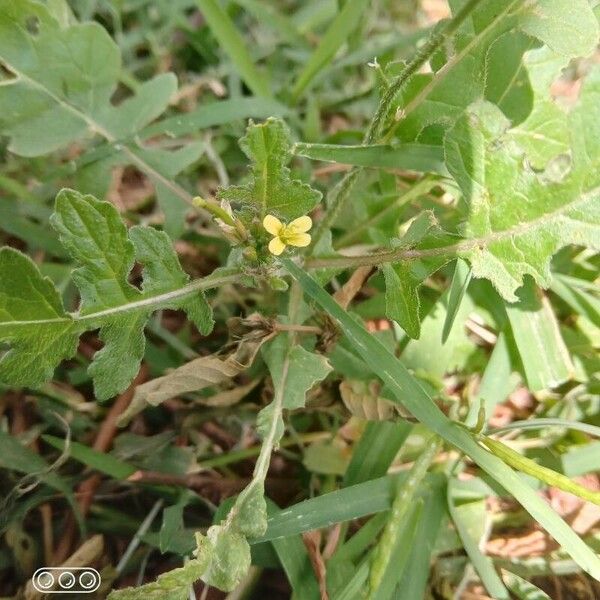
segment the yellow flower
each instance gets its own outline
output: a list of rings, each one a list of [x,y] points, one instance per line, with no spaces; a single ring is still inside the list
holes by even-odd
[[[268,247],[270,252],[277,256],[281,254],[287,245],[299,247],[305,247],[309,245],[311,241],[311,236],[307,233],[312,226],[312,219],[308,216],[302,216],[285,225],[277,218],[272,215],[267,215],[263,221],[263,226],[268,232],[274,236],[270,242]]]

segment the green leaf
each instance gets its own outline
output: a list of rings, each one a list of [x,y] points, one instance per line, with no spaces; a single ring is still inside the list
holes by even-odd
[[[137,372],[144,352],[145,343],[143,330],[150,313],[159,308],[184,309],[204,335],[212,329],[212,316],[201,290],[207,286],[206,280],[189,283],[189,278],[181,268],[168,237],[164,233],[145,227],[133,227],[129,235],[114,206],[70,190],[62,190],[57,197],[56,210],[51,219],[63,245],[76,262],[73,278],[81,294],[80,311],[74,314],[64,312],[58,292],[48,279],[43,278],[31,260],[15,250],[5,248],[0,251],[0,281],[4,292],[0,297],[0,339],[11,347],[0,359],[0,379],[12,385],[36,386],[49,379],[58,362],[75,354],[79,334],[83,331],[99,328],[104,347],[95,356],[90,368],[98,398],[107,398],[124,390]],[[136,258],[144,267],[144,279],[141,290],[129,284],[128,276]]]
[[[507,570],[502,569],[502,578],[508,589],[520,600],[551,600],[549,596],[532,583]]]
[[[236,531],[226,527],[214,526],[207,531],[207,543],[211,548],[211,559],[207,569],[202,575],[202,581],[223,591],[230,591],[235,589],[247,572],[251,564],[250,547],[244,536]]]
[[[85,533],[85,525],[78,505],[74,496],[72,486],[57,473],[53,471],[53,466],[48,464],[39,454],[18,441],[16,437],[12,436],[5,432],[0,430],[0,445],[2,449],[0,456],[0,468],[7,470],[13,470],[26,475],[29,484],[39,481],[63,494],[71,508],[82,533]],[[6,503],[12,497],[8,495],[4,499]]]
[[[283,408],[291,410],[304,407],[306,393],[318,382],[324,379],[331,370],[328,360],[324,356],[308,351],[301,346],[296,344],[292,347],[287,356],[288,366],[283,365],[286,358],[286,350],[289,344],[288,335],[281,334],[267,346],[263,350],[263,354],[273,381],[274,389],[284,386],[285,390],[283,397]]]
[[[34,262],[28,257],[14,249],[6,247],[0,250],[0,337],[1,341],[8,344],[10,348],[0,359],[0,381],[13,386],[37,386],[51,378],[55,367],[62,360],[70,357],[77,351],[78,335],[73,319],[63,308],[61,297],[49,278],[43,277]]]
[[[544,294],[533,285],[530,279],[518,292],[520,302],[508,305],[506,309],[529,389],[534,392],[554,388],[573,377],[574,366],[566,345],[560,333],[559,324],[549,301]]]
[[[418,339],[421,332],[420,297],[418,291],[423,281],[441,267],[448,260],[443,257],[436,257],[423,261],[404,261],[393,263],[384,263],[381,268],[385,278],[386,292],[385,296],[386,306],[386,315],[397,322],[411,338]],[[437,221],[432,211],[425,211],[412,221],[407,231],[401,239],[391,241],[395,249],[409,249],[420,246],[419,242],[430,232],[438,227]]]
[[[113,456],[113,455],[101,452],[80,443],[71,441],[69,445],[69,456],[74,459],[79,461],[89,467],[107,475],[112,478],[119,480],[125,480],[136,471],[136,467]],[[42,435],[43,440],[55,448],[64,451],[66,444],[63,439],[50,435]]]
[[[57,197],[55,213],[50,221],[59,234],[61,242],[79,266],[73,272],[73,278],[81,294],[80,317],[87,317],[99,313],[103,315],[100,322],[100,337],[105,347],[95,355],[89,372],[94,378],[96,395],[100,398],[110,397],[124,390],[137,372],[144,353],[145,344],[143,329],[153,308],[143,310],[143,303],[135,313],[120,314],[118,308],[159,295],[165,295],[186,285],[190,278],[182,271],[167,234],[143,227],[133,228],[130,237],[114,206],[71,190],[62,190]],[[213,327],[210,309],[202,295],[197,296],[163,303],[164,308],[179,308],[185,310],[203,334],[207,334]],[[141,291],[127,281],[136,257],[144,266],[144,282]]]
[[[386,137],[387,142],[394,133],[402,141],[413,142],[417,140],[426,126],[435,123],[446,127],[451,125],[471,103],[483,98],[497,104],[507,117],[516,123],[523,121],[531,111],[533,93],[522,59],[524,53],[537,45],[539,40],[547,44],[552,50],[566,59],[589,54],[598,42],[598,23],[587,0],[578,0],[574,5],[566,0],[537,0],[530,2],[523,0],[492,0],[479,3],[459,32],[452,46],[437,54],[431,62],[433,74],[418,73],[409,80],[398,98],[397,118]],[[466,3],[461,0],[451,0],[450,5],[455,16]]]
[[[171,600],[188,600],[190,587],[204,574],[212,557],[213,549],[203,536],[197,535],[198,548],[195,553],[196,557],[188,561],[184,566],[162,574],[154,581],[136,588],[127,588],[111,591],[108,596],[108,600],[160,600],[168,597]]]
[[[529,6],[529,13],[522,20],[522,27],[525,32],[538,38],[556,52],[569,57],[585,56],[593,52],[597,44],[600,33],[597,20],[588,1],[584,0],[537,0]]]
[[[262,537],[252,541],[255,543],[272,540],[328,526],[334,523],[356,519],[390,509],[398,488],[406,478],[406,473],[389,475],[351,486],[301,502],[268,517],[268,529]],[[417,498],[426,497],[431,493],[431,486],[439,485],[439,474],[431,474],[427,476],[417,494]]]
[[[464,261],[457,259],[448,297],[447,311],[442,332],[442,343],[446,343],[463,299],[471,279],[471,272],[468,266]]]
[[[401,421],[396,423],[387,421],[377,422],[367,422],[360,439],[354,448],[351,459],[344,476],[344,486],[350,486],[385,475],[412,428],[411,424]]]
[[[159,537],[159,546],[162,553],[166,552],[171,545],[172,540],[183,532],[183,512],[185,504],[185,496],[181,501],[174,505],[168,507],[163,510],[163,517]]]
[[[600,561],[594,553],[577,535],[509,466],[479,446],[467,430],[449,420],[407,370],[405,366],[374,337],[367,332],[346,313],[310,276],[288,259],[280,259],[285,267],[302,286],[306,293],[312,298],[339,323],[347,337],[354,343],[356,350],[382,380],[394,395],[396,401],[403,404],[419,421],[466,454],[517,499],[523,506],[563,547],[581,567],[595,577],[600,576]]]
[[[296,143],[293,147],[293,154],[316,160],[365,167],[392,169],[398,169],[438,173],[447,175],[447,170],[444,163],[443,149],[439,146],[414,143],[410,143],[394,145],[376,144],[370,145],[347,145]]]
[[[489,103],[475,103],[448,133],[445,142],[449,170],[457,181],[469,206],[469,214],[464,230],[466,238],[473,241],[462,244],[458,253],[471,263],[474,277],[487,277],[508,302],[517,301],[516,290],[522,283],[524,275],[529,274],[543,287],[550,285],[550,258],[562,247],[569,243],[598,248],[600,217],[599,212],[597,167],[600,162],[600,153],[593,140],[590,147],[581,144],[591,133],[583,130],[587,123],[593,130],[596,108],[590,107],[591,113],[583,113],[582,109],[597,86],[598,76],[593,76],[583,94],[582,105],[575,111],[571,120],[573,165],[568,176],[557,182],[548,182],[523,166],[523,150],[513,141],[502,137],[508,123],[498,109]]]
[[[245,136],[240,141],[240,146],[252,163],[249,184],[230,187],[220,191],[219,197],[233,203],[238,203],[248,208],[262,219],[267,213],[288,220],[307,214],[320,200],[321,194],[308,185],[296,180],[292,180],[287,165],[291,157],[289,130],[280,119],[271,118],[261,124],[250,123]]]
[[[22,156],[40,156],[65,147],[88,136],[98,135],[111,144],[109,156],[94,166],[96,175],[93,192],[106,193],[110,168],[119,164],[132,164],[146,173],[156,186],[159,201],[167,217],[167,225],[173,234],[179,234],[183,226],[183,216],[191,201],[191,195],[171,180],[181,167],[174,172],[170,164],[170,152],[141,148],[128,140],[165,110],[178,86],[174,74],[162,74],[140,85],[135,95],[115,106],[110,102],[121,75],[121,56],[118,48],[105,29],[97,23],[59,23],[44,4],[30,0],[23,0],[18,3],[2,0],[0,4],[0,62],[14,76],[3,81],[0,103],[0,132],[10,137],[9,151]]]
[[[271,93],[268,83],[256,68],[254,59],[250,55],[249,51],[242,37],[227,13],[216,0],[197,0],[203,16],[219,42],[250,89],[257,95],[270,97]]]
[[[368,0],[357,0],[345,3],[329,26],[318,46],[308,60],[293,86],[291,93],[292,100],[297,100],[302,93],[314,78],[327,64],[333,57],[337,51],[359,23],[362,15],[368,4]]]
[[[483,554],[480,548],[481,539],[485,534],[487,516],[485,499],[470,499],[460,498],[455,478],[449,480],[447,492],[447,499],[450,514],[469,558],[490,596],[498,600],[510,600],[510,595],[496,571],[491,558]]]

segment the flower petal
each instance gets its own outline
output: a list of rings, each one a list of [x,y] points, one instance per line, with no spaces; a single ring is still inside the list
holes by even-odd
[[[286,244],[278,237],[274,237],[269,243],[268,247],[270,252],[274,255],[278,256],[285,250]]]
[[[312,226],[312,220],[309,216],[305,215],[294,220],[288,225],[288,229],[293,233],[304,233],[310,230]]]
[[[295,233],[287,238],[288,244],[298,247],[305,247],[309,245],[311,241],[311,236],[307,233]]]
[[[267,231],[269,233],[275,236],[279,235],[282,230],[284,226],[282,222],[279,219],[272,215],[266,215],[263,221],[263,226]]]

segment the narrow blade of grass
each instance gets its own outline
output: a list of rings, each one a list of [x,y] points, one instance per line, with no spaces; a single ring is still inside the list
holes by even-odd
[[[344,145],[322,144],[296,143],[293,150],[296,155],[316,160],[364,167],[394,169],[404,169],[413,171],[437,173],[444,175],[449,175],[444,162],[443,148],[439,146],[414,143],[408,143],[391,146],[383,144],[363,145]]]
[[[242,78],[255,95],[269,97],[273,96],[266,80],[257,69],[241,35],[228,15],[216,0],[197,0],[203,15],[219,43],[232,62]]]
[[[470,502],[464,503],[458,506],[455,479],[450,479],[448,486],[448,505],[451,516],[469,558],[490,596],[497,600],[510,600],[509,593],[495,569],[491,558],[483,554],[479,548],[480,540],[475,538],[470,530],[470,524],[479,524],[483,515],[477,511],[477,516],[473,519],[473,514],[468,512],[471,507],[485,511],[485,504],[483,499],[477,501],[477,507]]]
[[[353,342],[356,350],[393,393],[397,402],[406,406],[415,417],[433,431],[466,454],[520,502],[523,506],[563,547],[580,566],[593,577],[600,578],[600,559],[581,539],[535,492],[521,477],[502,461],[481,447],[467,430],[447,418],[397,357],[392,354],[345,311],[337,303],[310,275],[288,259],[281,259],[282,264],[302,286],[306,293],[337,321],[345,335]]]
[[[287,508],[268,518],[268,529],[263,537],[252,540],[252,543],[268,541],[328,526],[333,524],[358,518],[390,509],[398,487],[406,478],[406,473],[400,473],[395,475],[389,475],[360,484],[345,488],[304,501]],[[429,486],[433,480],[444,477],[440,474],[428,474],[424,481],[428,483],[422,486],[419,495],[429,493]]]
[[[319,45],[309,59],[293,86],[291,94],[292,101],[295,102],[307,87],[332,58],[358,24],[368,4],[368,0],[353,0],[344,3],[343,7],[329,26]]]
[[[116,458],[109,454],[97,451],[83,444],[76,442],[71,442],[69,450],[69,456],[74,459],[116,480],[122,480],[126,479],[136,471],[135,467]],[[50,445],[60,450],[64,450],[65,444],[63,439],[50,435],[42,435],[42,439]]]
[[[354,449],[350,463],[347,468],[344,478],[344,485],[349,486],[385,475],[394,458],[410,432],[412,426],[405,422],[394,423],[383,421],[379,422],[369,421],[366,425],[361,437]]]
[[[448,302],[446,316],[442,332],[442,343],[445,343],[452,328],[462,300],[463,299],[471,279],[472,272],[468,264],[461,259],[457,259],[448,297]]]

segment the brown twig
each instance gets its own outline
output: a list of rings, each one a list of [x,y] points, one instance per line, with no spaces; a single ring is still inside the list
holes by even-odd
[[[358,293],[370,275],[373,269],[372,266],[362,266],[357,268],[345,284],[334,294],[334,298],[343,309],[347,309],[347,308],[352,300]]]

